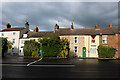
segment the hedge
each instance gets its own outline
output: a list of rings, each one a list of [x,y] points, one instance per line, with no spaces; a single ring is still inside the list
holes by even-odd
[[[37,42],[33,40],[27,40],[29,41],[25,41],[23,49],[24,55],[25,56],[32,56],[32,52],[35,51],[35,50],[40,48],[40,44]]]
[[[107,46],[99,45],[97,50],[98,50],[99,59],[100,58],[113,58],[114,57],[117,50],[115,48]]]

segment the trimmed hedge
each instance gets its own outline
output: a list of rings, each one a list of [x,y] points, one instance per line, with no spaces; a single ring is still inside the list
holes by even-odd
[[[99,59],[100,58],[113,58],[114,57],[117,50],[115,48],[107,46],[99,45],[97,50],[98,50]]]

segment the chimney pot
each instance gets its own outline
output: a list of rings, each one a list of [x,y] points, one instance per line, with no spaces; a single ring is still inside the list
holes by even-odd
[[[11,28],[11,26],[9,22],[7,25],[6,23],[6,28]]]
[[[37,26],[34,30],[34,32],[38,32],[38,28]]]
[[[112,24],[109,24],[109,28],[113,27],[112,26]]]
[[[71,28],[71,29],[75,29],[73,27],[73,23],[72,21]]]
[[[96,25],[95,28],[97,28],[97,29],[101,27],[98,25]]]
[[[29,24],[26,20],[25,27],[25,28],[29,28]]]
[[[55,27],[54,31],[58,30],[59,29],[59,25],[56,24]]]

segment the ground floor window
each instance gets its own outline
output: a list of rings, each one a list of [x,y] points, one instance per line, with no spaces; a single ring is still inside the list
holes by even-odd
[[[97,49],[95,48],[90,48],[90,53],[97,53]]]
[[[14,52],[14,48],[12,48],[12,52]]]
[[[76,46],[74,46],[74,52],[77,53],[78,51],[78,47]]]

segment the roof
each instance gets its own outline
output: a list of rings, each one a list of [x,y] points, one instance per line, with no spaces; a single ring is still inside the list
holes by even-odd
[[[101,35],[99,34],[108,35],[117,34],[118,32],[118,27],[115,27],[111,28],[98,28],[100,29],[92,28],[86,28],[72,29],[72,30],[69,28],[61,28],[57,30],[56,29],[56,33],[60,34],[61,35]]]
[[[26,34],[28,34],[28,38],[32,37],[36,38],[37,37],[47,36],[55,33],[52,31],[46,31],[36,32],[32,32],[30,31]]]
[[[62,36],[63,35],[101,35],[99,34],[106,35],[113,35],[118,33],[118,27],[113,27],[111,28],[97,28],[99,29],[93,28],[86,28],[72,29],[71,31],[71,28],[60,28],[54,32],[55,31],[40,31],[38,32],[30,31],[26,34],[28,34],[28,38],[36,38],[44,36],[46,36],[56,33]]]
[[[20,31],[26,28],[24,27],[13,27],[15,28],[11,28],[3,29],[2,32],[7,31]]]

